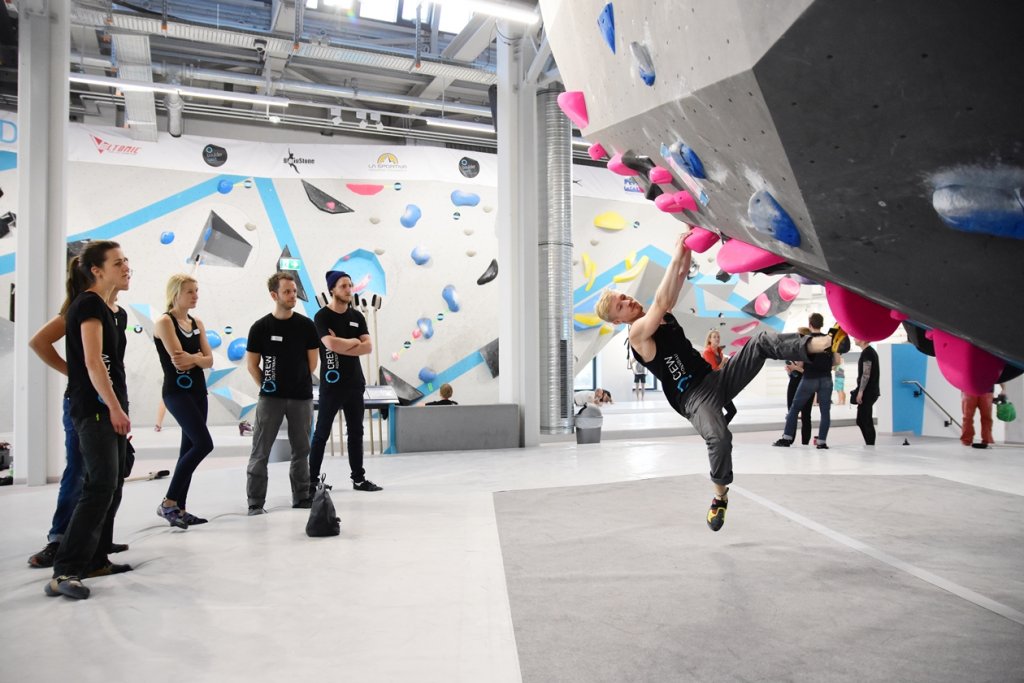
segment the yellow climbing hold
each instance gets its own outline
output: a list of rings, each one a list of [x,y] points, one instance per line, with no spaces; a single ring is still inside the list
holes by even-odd
[[[587,280],[585,291],[590,291],[594,284],[597,274],[597,270],[596,263],[590,258],[588,254],[584,252],[581,256],[583,265],[584,278]]]
[[[632,281],[641,274],[649,263],[649,256],[643,256],[635,265],[624,272],[613,277],[613,281],[617,283]]]
[[[614,333],[614,326],[606,324],[601,327],[599,332],[599,336],[610,334]]]
[[[624,229],[627,224],[625,218],[616,212],[609,211],[602,213],[595,217],[594,222],[594,227],[612,231],[616,231]]]
[[[631,251],[627,256],[625,260],[625,266],[627,269],[632,268],[636,260],[637,256],[636,251]]]
[[[594,314],[579,313],[574,315],[574,321],[583,326],[590,327],[595,327],[602,324],[602,320],[598,316]]]

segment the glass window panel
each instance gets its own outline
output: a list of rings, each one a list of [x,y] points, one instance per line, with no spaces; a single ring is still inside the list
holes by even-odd
[[[359,16],[363,18],[388,22],[395,22],[398,14],[398,0],[361,0],[359,8]]]
[[[438,29],[442,32],[457,34],[465,27],[473,15],[473,11],[455,3],[439,7],[440,15]]]

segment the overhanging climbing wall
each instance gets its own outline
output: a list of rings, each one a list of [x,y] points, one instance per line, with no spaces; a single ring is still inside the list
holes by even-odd
[[[540,0],[547,32],[566,89],[583,93],[589,118],[581,128],[588,141],[601,143],[610,155],[630,151],[672,171],[671,185],[661,185],[662,192],[687,191],[698,200],[693,210],[667,207],[680,220],[709,228],[780,255],[800,274],[849,289],[925,325],[952,333],[1004,358],[1024,364],[1024,308],[1017,300],[1024,288],[1024,152],[1018,91],[1024,80],[1024,46],[1010,3],[935,3],[918,0],[870,5],[827,1],[751,2]]]

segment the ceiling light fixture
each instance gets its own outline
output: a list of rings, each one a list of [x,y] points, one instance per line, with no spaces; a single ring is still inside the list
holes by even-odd
[[[70,82],[113,88],[125,92],[133,91],[138,92],[151,92],[175,94],[185,97],[189,97],[231,101],[279,107],[287,107],[290,102],[287,98],[263,95],[214,90],[171,84],[127,80],[79,73],[69,73]]]
[[[495,132],[493,126],[481,123],[440,118],[442,119],[425,117],[424,119],[428,125],[458,129],[493,134]]]
[[[532,25],[538,22],[541,17],[534,9],[521,4],[496,0],[433,0],[433,5],[456,8],[505,20],[516,23],[521,23],[527,25]]]

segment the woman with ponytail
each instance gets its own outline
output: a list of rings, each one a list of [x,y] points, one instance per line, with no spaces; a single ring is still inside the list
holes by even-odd
[[[208,397],[203,370],[212,367],[213,357],[202,322],[188,313],[198,303],[198,282],[189,275],[175,274],[167,282],[167,310],[155,324],[155,344],[164,374],[162,393],[163,402],[181,427],[182,433],[179,457],[165,497],[157,509],[157,514],[175,527],[186,529],[190,526],[206,523],[206,519],[193,515],[186,510],[186,500],[193,473],[201,462],[213,449],[213,442],[207,427]]]
[[[45,586],[46,595],[83,599],[91,593],[80,579],[131,571],[131,566],[112,564],[106,556],[110,548],[115,514],[120,504],[130,428],[123,356],[124,341],[108,303],[117,292],[128,289],[131,273],[127,260],[116,242],[96,241],[89,243],[81,254],[68,281],[80,277],[89,285],[71,301],[65,313],[66,364],[71,417],[78,439],[86,476],[82,491],[53,562],[53,577]],[[69,293],[74,282],[69,282]]]
[[[70,414],[70,398],[66,388],[63,398],[62,421],[65,435],[66,465],[60,481],[56,506],[45,548],[28,558],[29,565],[40,568],[51,567],[80,495],[85,474],[76,431]],[[58,314],[41,327],[30,340],[29,346],[46,365],[67,376],[67,364],[58,352],[56,346],[65,336],[65,316],[69,307],[76,297],[88,288],[90,283],[79,268],[79,257],[75,255],[69,263],[66,282],[66,297]],[[127,313],[115,303],[119,290],[115,289],[107,304],[114,313],[117,327],[123,337],[127,324]],[[109,553],[121,552],[128,549],[128,545],[111,543]]]

